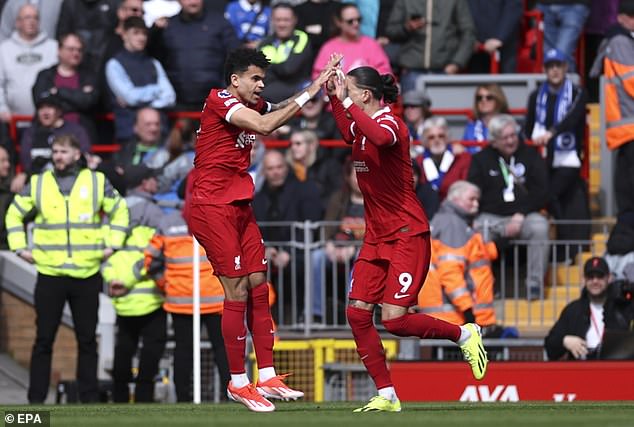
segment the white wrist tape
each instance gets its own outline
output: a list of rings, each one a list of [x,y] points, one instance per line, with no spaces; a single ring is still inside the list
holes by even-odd
[[[354,103],[350,97],[346,97],[343,101],[342,103],[344,108],[347,109]]]
[[[310,94],[306,91],[301,94],[301,95],[294,99],[294,102],[297,103],[300,108],[302,108],[311,98]]]

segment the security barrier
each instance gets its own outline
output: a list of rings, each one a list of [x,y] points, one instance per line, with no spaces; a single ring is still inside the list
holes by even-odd
[[[496,275],[495,296],[495,306],[498,323],[518,327],[521,331],[542,335],[549,329],[567,303],[579,297],[583,278],[582,270],[583,262],[592,255],[603,255],[608,234],[612,224],[608,221],[551,221],[551,226],[578,224],[592,227],[595,231],[592,240],[563,241],[559,240],[547,240],[539,242],[512,241],[509,248],[493,266]],[[289,251],[290,263],[284,266],[275,266],[273,262],[269,262],[268,278],[276,289],[277,300],[271,310],[281,333],[300,332],[307,338],[324,331],[347,330],[345,315],[348,288],[355,257],[343,263],[333,263],[326,257],[324,249],[326,244],[325,227],[338,225],[338,222],[259,222],[263,233],[274,228],[286,227],[290,241],[265,241],[266,246]],[[548,271],[543,280],[544,285],[539,298],[527,299],[526,290],[527,265],[526,254],[535,245],[546,246],[550,253],[548,260]],[[361,241],[335,241],[335,245],[352,245],[359,248]]]

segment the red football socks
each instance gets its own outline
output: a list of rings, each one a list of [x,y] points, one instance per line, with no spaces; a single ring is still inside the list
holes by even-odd
[[[231,374],[241,374],[245,372],[246,328],[244,324],[244,318],[247,306],[247,303],[238,301],[231,301],[225,300],[223,313],[221,323],[222,334],[224,339],[225,347]]]
[[[392,386],[391,378],[386,364],[385,353],[380,337],[372,321],[372,312],[367,310],[361,309],[356,307],[348,306],[347,311],[348,321],[351,327],[358,353],[368,372],[373,379],[378,390],[379,389]]]
[[[437,319],[425,314],[419,313],[417,314],[406,314],[400,317],[382,322],[387,331],[395,335],[404,337],[409,336],[414,336],[426,339],[448,339],[452,341],[457,342],[460,337],[461,331],[460,327],[445,321]]]
[[[260,369],[274,366],[273,361],[274,330],[269,305],[269,295],[268,284],[265,282],[250,290],[247,303],[247,324],[252,336],[258,367]]]

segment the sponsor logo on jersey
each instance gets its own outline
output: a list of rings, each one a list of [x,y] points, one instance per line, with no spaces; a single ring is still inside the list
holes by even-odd
[[[356,172],[369,172],[369,169],[365,162],[366,161],[354,161],[353,164],[353,166]]]
[[[224,104],[227,108],[228,107],[233,104],[239,102],[238,99],[234,98],[231,98],[224,102]]]
[[[241,149],[246,148],[244,147],[249,147],[255,143],[257,137],[256,134],[245,131],[243,131],[237,136],[235,147]]]

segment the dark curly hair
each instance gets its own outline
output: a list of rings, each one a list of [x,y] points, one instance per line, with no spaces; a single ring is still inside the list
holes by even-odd
[[[394,103],[397,99],[399,90],[393,75],[389,74],[380,75],[373,67],[364,66],[353,69],[347,75],[355,78],[357,86],[370,90],[374,97],[378,100],[383,99],[384,102],[389,103]]]
[[[246,72],[249,66],[253,65],[262,69],[266,70],[270,64],[270,62],[264,54],[259,50],[248,48],[237,48],[229,53],[225,61],[224,70],[225,83],[229,86],[232,74],[238,74]]]

